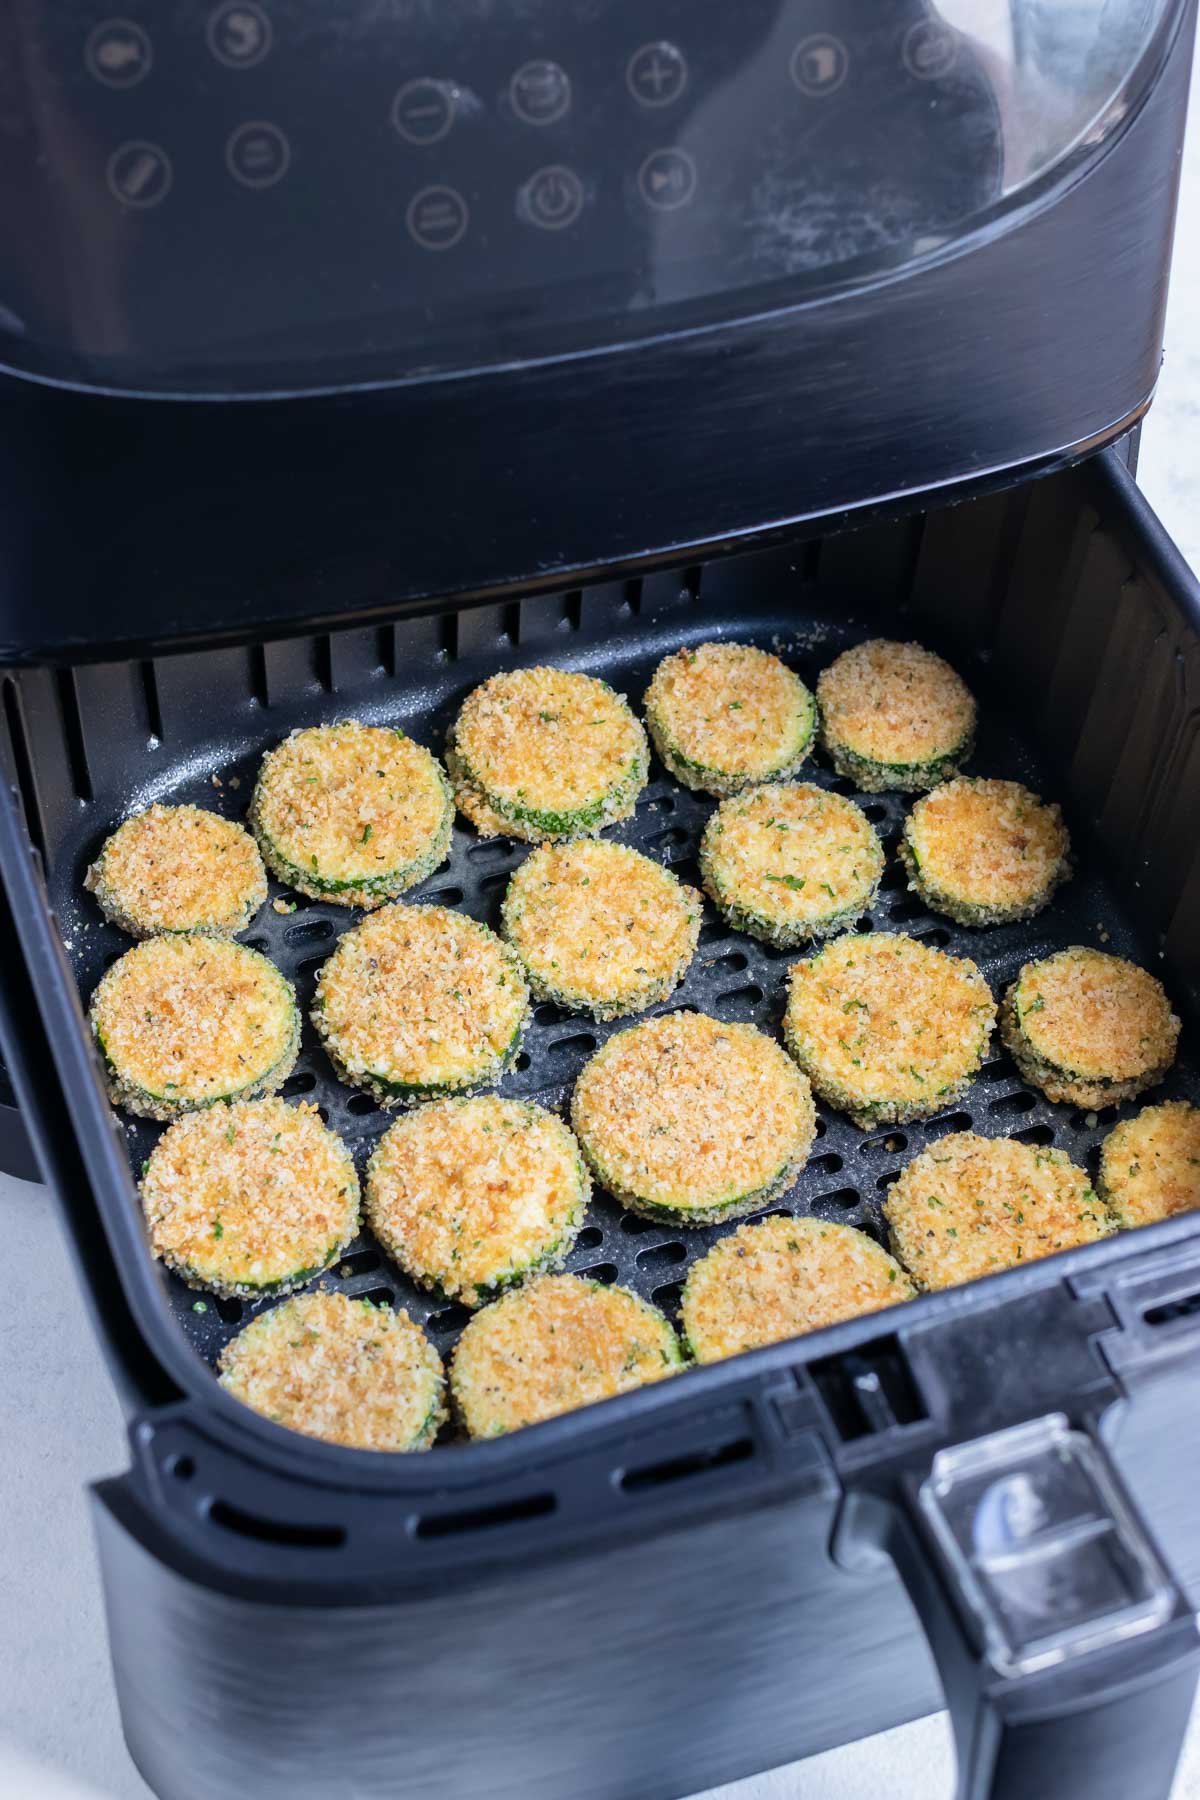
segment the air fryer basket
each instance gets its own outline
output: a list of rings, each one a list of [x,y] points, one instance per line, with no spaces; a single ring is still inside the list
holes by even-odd
[[[1200,1097],[1194,1030],[1200,982],[1200,862],[1193,829],[1200,784],[1200,625],[1193,590],[1114,455],[989,499],[643,577],[310,637],[6,677],[7,752],[50,905],[83,999],[129,940],[103,920],[80,884],[89,859],[122,815],[153,800],[188,800],[242,817],[262,751],[295,726],[344,717],[397,722],[436,750],[464,693],[493,670],[546,660],[603,674],[636,702],[664,652],[718,634],[774,647],[809,680],[843,647],[873,633],[918,637],[947,652],[981,697],[981,732],[971,771],[1019,779],[1063,804],[1076,846],[1076,876],[1043,915],[1020,925],[973,933],[931,913],[909,893],[894,855],[868,923],[975,957],[998,994],[1025,961],[1068,943],[1100,944],[1160,972],[1186,1025],[1179,1065],[1153,1099]],[[550,1549],[573,1555],[628,1532],[670,1533],[690,1518],[737,1514],[806,1491],[828,1506],[839,1486],[908,1520],[895,1495],[937,1448],[1055,1410],[1088,1419],[1135,1387],[1140,1354],[1161,1373],[1193,1336],[1192,1309],[1149,1320],[1196,1276],[1200,1230],[1183,1219],[700,1372],[492,1445],[436,1449],[428,1459],[376,1459],[299,1439],[242,1412],[203,1369],[259,1305],[201,1297],[148,1262],[131,1182],[160,1128],[125,1119],[115,1129],[130,1174],[115,1160],[76,1006],[9,860],[10,903],[32,973],[28,994],[4,993],[8,1042],[53,1170],[54,1105],[15,1019],[35,998],[59,1066],[88,1192],[64,1196],[115,1361],[136,1369],[135,1473],[106,1499],[106,1560],[124,1531],[154,1539],[164,1564],[208,1563],[208,1581],[248,1601],[257,1592],[392,1596]],[[882,1241],[881,1203],[902,1165],[937,1136],[964,1127],[1056,1145],[1093,1171],[1102,1137],[1131,1107],[1092,1113],[1052,1106],[1025,1085],[998,1044],[965,1099],[932,1121],[863,1133],[823,1106],[812,1161],[779,1208],[857,1225]],[[633,1218],[598,1194],[568,1267],[629,1285],[672,1312],[689,1264],[729,1227],[684,1232]],[[786,967],[797,958],[731,931],[707,902],[697,962],[662,1011],[686,1005],[777,1031]],[[562,1108],[581,1064],[613,1029],[539,1005],[505,1090]],[[525,846],[456,828],[450,861],[409,898],[443,901],[491,922]],[[714,802],[682,789],[656,765],[634,819],[611,832],[694,880],[697,838]],[[293,977],[306,1010],[317,969],[357,914],[290,894],[295,912],[262,911],[247,937]],[[420,1318],[445,1353],[468,1315],[419,1293],[364,1233],[320,1285],[394,1301]],[[299,1063],[283,1092],[312,1098],[362,1159],[389,1121],[372,1100],[337,1083],[307,1023]],[[799,1720],[792,1738],[745,1739],[705,1776],[732,1774],[836,1740]],[[869,1505],[852,1516],[854,1541],[884,1540],[916,1593],[911,1531],[880,1527]],[[857,1729],[920,1711],[921,1662]],[[141,1755],[171,1796],[205,1793],[198,1770],[166,1778],[163,1745],[148,1728]],[[1183,1591],[1172,1585],[1162,1630],[1194,1679]],[[906,802],[885,794],[863,802],[893,852]],[[678,1792],[678,1774],[640,1785],[631,1770],[620,1784],[577,1788],[598,1795]],[[967,1709],[999,1709],[973,1647]],[[1018,1341],[1031,1351],[1018,1383],[996,1379],[994,1360]],[[282,1785],[276,1721],[249,1733]],[[319,1770],[292,1765],[290,1794],[319,1793]],[[1123,1719],[1128,1671],[1116,1662],[1109,1702]],[[116,1626],[119,1679],[136,1689],[157,1676],[124,1664]],[[1094,1342],[1105,1327],[1128,1335],[1102,1362]],[[214,1750],[206,1791],[224,1794],[225,1765]],[[1124,1285],[1149,1300],[1125,1311],[1111,1297]],[[525,1764],[530,1791],[549,1794],[541,1764]],[[848,792],[819,761],[810,778]],[[387,1494],[403,1495],[403,1513],[378,1513]]]
[[[74,801],[49,857],[49,891],[84,998],[131,942],[83,890],[85,868],[117,821],[152,801],[191,802],[243,818],[262,753],[290,729],[345,717],[396,723],[437,752],[465,694],[494,670],[544,659],[604,676],[637,707],[659,657],[681,645],[732,635],[778,651],[808,682],[846,646],[876,631],[915,632],[911,618],[889,618],[881,581],[906,573],[875,562],[867,535],[774,551],[624,583],[362,632],[165,660],[152,666],[81,668],[59,680]],[[1098,945],[1158,968],[1160,951],[1123,902],[1052,764],[1038,757],[1012,687],[964,637],[948,647],[982,697],[979,740],[969,768],[1063,798],[1078,844],[1076,878],[1033,920],[981,933],[932,913],[910,892],[895,850],[910,797],[893,794],[862,798],[890,853],[882,889],[862,928],[902,932],[977,960],[998,996],[1028,960],[1072,944]],[[881,1207],[888,1187],[911,1157],[946,1132],[969,1128],[1057,1146],[1095,1173],[1100,1143],[1118,1115],[1054,1106],[1026,1086],[996,1039],[970,1094],[933,1120],[863,1133],[822,1103],[814,1156],[778,1209],[855,1225],[886,1242]],[[318,970],[359,912],[306,898],[273,882],[271,891],[297,907],[285,916],[266,905],[242,940],[265,953],[295,982],[306,1021],[302,1053],[282,1092],[314,1101],[362,1164],[391,1119],[371,1096],[338,1082],[307,1018]],[[598,1193],[568,1267],[602,1280],[623,1282],[671,1312],[691,1263],[732,1226],[685,1230],[639,1219]],[[689,1007],[779,1032],[787,970],[802,952],[769,946],[732,929],[705,900],[699,956],[679,989],[651,1013]],[[580,1068],[601,1041],[630,1023],[599,1024],[546,1003],[536,1005],[517,1065],[502,1090],[563,1111]],[[459,823],[449,862],[406,898],[454,906],[496,927],[506,882],[530,848],[509,838],[482,838]],[[697,840],[716,802],[680,786],[657,764],[634,819],[607,834],[667,863],[698,888]],[[421,1293],[364,1233],[317,1285],[397,1303],[424,1322],[445,1354],[469,1314]],[[203,1298],[174,1275],[165,1277],[172,1310],[190,1341],[209,1362],[247,1319],[277,1303]],[[1200,1076],[1187,1047],[1157,1098],[1200,1098]],[[132,1168],[137,1173],[163,1127],[129,1117],[123,1120]],[[856,791],[819,759],[804,775],[843,794]],[[916,553],[915,533],[893,532],[893,551]]]

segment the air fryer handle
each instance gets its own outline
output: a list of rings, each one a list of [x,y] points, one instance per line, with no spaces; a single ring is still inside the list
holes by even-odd
[[[958,1763],[957,1800],[1161,1800],[1171,1791],[1200,1672],[1200,1635],[1185,1597],[1163,1564],[1097,1439],[1053,1416],[938,1455],[928,1475],[903,1477],[882,1505],[877,1498],[859,1516],[875,1516],[874,1541],[894,1562],[921,1620],[941,1678],[954,1732]],[[1024,1442],[989,1461],[988,1450],[1024,1433]],[[948,1471],[938,1463],[965,1455],[971,1466]]]

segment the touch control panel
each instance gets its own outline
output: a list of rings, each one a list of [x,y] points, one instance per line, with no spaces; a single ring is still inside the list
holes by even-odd
[[[128,0],[120,13],[62,0],[41,7],[0,0],[0,129],[5,145],[0,242],[0,356],[70,375],[94,366],[160,375],[225,367],[234,386],[326,361],[339,379],[369,365],[389,373],[543,350],[575,338],[653,328],[663,309],[697,308],[742,291],[747,305],[926,252],[997,200],[1002,176],[1001,122],[987,57],[925,0],[744,0],[720,6],[685,0],[195,0],[171,6]]]

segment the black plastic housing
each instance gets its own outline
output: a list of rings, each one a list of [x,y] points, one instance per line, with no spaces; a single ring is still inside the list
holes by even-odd
[[[937,642],[959,661],[997,727],[983,748],[1063,801],[1080,851],[1075,897],[998,945],[973,940],[997,983],[1041,944],[1097,933],[1160,970],[1189,1027],[1172,1092],[1196,1095],[1192,1048],[1200,986],[1200,854],[1194,828],[1200,781],[1200,595],[1115,453],[997,495],[705,567],[313,639],[4,678],[5,756],[18,798],[0,805],[5,926],[22,948],[0,972],[0,1030],[46,1173],[59,1193],[100,1332],[132,1416],[133,1469],[96,1492],[114,1659],[126,1730],[139,1767],[166,1800],[260,1792],[315,1800],[354,1782],[385,1792],[620,1797],[681,1794],[914,1716],[938,1703],[936,1678],[894,1574],[835,1564],[828,1548],[844,1496],[881,1496],[948,1445],[1055,1409],[1103,1430],[1184,1591],[1200,1597],[1200,1554],[1186,1501],[1200,1466],[1200,1432],[1182,1398],[1200,1323],[1200,1225],[1187,1217],[743,1358],[489,1444],[386,1459],[294,1438],[235,1405],[184,1341],[142,1239],[130,1185],[129,1138],[104,1101],[63,937],[90,981],[119,941],[78,903],[81,867],[123,805],[197,781],[219,805],[244,806],[249,787],[212,789],[298,720],[375,706],[425,718],[427,735],[482,667],[550,658],[629,672],[689,635],[789,630],[789,653],[817,667],[833,645],[878,629]],[[909,1148],[972,1117],[986,1130],[1027,1130],[1086,1159],[1111,1121],[1046,1106],[996,1057],[955,1115],[907,1133]],[[904,1155],[826,1119],[838,1169],[813,1167],[787,1205],[877,1227],[880,1185]],[[621,1275],[664,1299],[654,1250],[676,1278],[693,1252],[667,1230],[631,1236],[600,1206],[574,1267],[608,1254]],[[729,1015],[771,1018],[783,961],[699,997]],[[661,833],[657,854],[686,856],[697,822],[686,808],[632,826]],[[911,910],[893,883],[878,922],[938,932],[946,923]],[[529,1081],[544,1087],[537,1060],[575,1028],[547,1018],[532,1036]],[[394,1271],[350,1273],[350,1291],[400,1287]],[[734,934],[710,929],[703,956],[715,966]],[[234,1321],[212,1322],[197,1344],[210,1356]],[[369,1133],[383,1123],[349,1111],[342,1127]],[[887,1402],[863,1412],[862,1374]],[[851,1519],[838,1555],[861,1536]]]
[[[741,312],[738,296],[718,296],[697,320],[626,340],[585,338],[567,353],[506,353],[484,334],[468,367],[307,396],[286,385],[250,401],[45,389],[7,379],[0,385],[0,560],[12,576],[0,586],[0,663],[76,662],[390,620],[441,599],[510,598],[682,562],[774,532],[781,537],[865,514],[1042,470],[1118,439],[1150,404],[1159,364],[1196,7],[1171,7],[1148,55],[1158,75],[1097,151],[1087,145],[982,226],[912,264],[765,310]]]

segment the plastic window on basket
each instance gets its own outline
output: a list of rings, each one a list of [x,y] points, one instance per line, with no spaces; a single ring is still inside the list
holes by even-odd
[[[920,1505],[962,1594],[982,1629],[987,1659],[1000,1675],[1011,1678],[1027,1675],[1126,1640],[1163,1624],[1173,1609],[1173,1589],[1153,1549],[1109,1471],[1102,1452],[1088,1434],[1071,1428],[1063,1414],[1053,1414],[938,1452],[919,1494]]]

